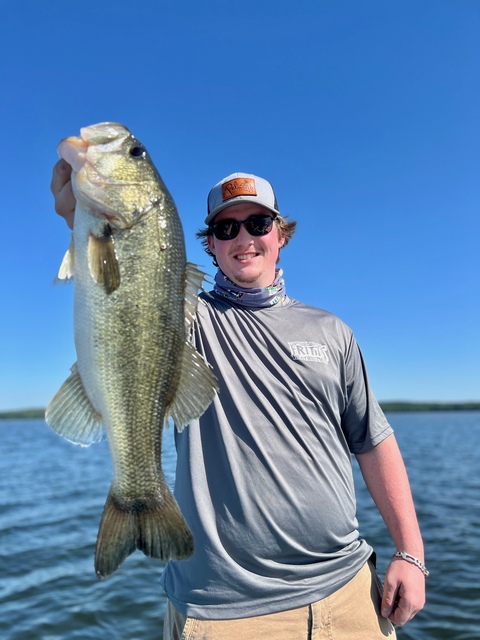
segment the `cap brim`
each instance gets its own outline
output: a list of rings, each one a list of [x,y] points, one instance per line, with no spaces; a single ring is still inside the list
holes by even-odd
[[[212,223],[216,215],[222,211],[232,206],[239,205],[246,203],[251,203],[256,204],[260,207],[268,210],[275,214],[275,218],[281,214],[276,209],[265,204],[260,204],[257,199],[246,196],[241,196],[241,199],[235,199],[235,201],[229,201],[225,202],[220,205],[215,209],[206,217],[204,222],[208,225]]]

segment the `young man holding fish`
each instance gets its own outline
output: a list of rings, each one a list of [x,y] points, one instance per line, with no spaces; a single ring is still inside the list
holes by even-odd
[[[189,559],[168,563],[161,580],[169,599],[164,639],[235,640],[322,638],[371,640],[396,636],[392,623],[403,626],[425,605],[425,574],[422,542],[405,467],[393,433],[370,389],[362,357],[350,329],[338,317],[287,297],[281,270],[277,269],[279,253],[292,236],[296,225],[281,216],[271,184],[256,176],[240,173],[228,176],[209,191],[206,228],[198,234],[218,268],[213,291],[200,296],[194,331],[195,346],[213,368],[220,390],[204,414],[176,437],[178,457],[175,496],[193,534],[195,550]],[[368,488],[388,528],[397,551],[386,572],[383,596],[372,562],[373,550],[358,534],[350,454],[355,454]],[[75,203],[70,187],[70,167],[61,160],[54,170],[52,185],[57,211],[72,227]]]

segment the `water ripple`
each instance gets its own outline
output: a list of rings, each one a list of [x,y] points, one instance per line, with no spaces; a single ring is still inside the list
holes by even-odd
[[[42,421],[0,421],[2,452],[0,458],[0,561],[2,568],[0,587],[0,637],[4,640],[103,640],[158,640],[162,635],[162,624],[166,602],[159,585],[162,563],[148,559],[138,552],[129,558],[113,576],[102,582],[96,580],[93,565],[96,536],[111,477],[111,468],[107,445],[102,443],[83,450],[57,437]],[[398,631],[399,640],[479,640],[478,617],[480,594],[478,571],[480,564],[480,477],[478,471],[478,452],[480,448],[480,412],[442,414],[392,414],[388,416],[394,428],[406,461],[425,542],[427,564],[432,574],[427,583],[427,606],[412,622]],[[393,552],[392,543],[355,466],[359,518],[362,534],[375,546],[379,559],[379,572],[383,573]],[[170,430],[165,445],[164,462],[169,482],[173,482],[175,455]]]

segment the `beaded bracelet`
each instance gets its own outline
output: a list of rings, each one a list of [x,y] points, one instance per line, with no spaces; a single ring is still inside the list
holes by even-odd
[[[417,566],[423,573],[425,577],[429,577],[429,572],[424,564],[420,560],[408,553],[404,551],[397,551],[392,557],[397,557],[407,561]]]

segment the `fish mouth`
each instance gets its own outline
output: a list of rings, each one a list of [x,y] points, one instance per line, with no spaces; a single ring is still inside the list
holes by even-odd
[[[72,136],[62,140],[59,144],[57,148],[58,153],[66,162],[72,166],[73,170],[77,173],[82,169],[86,162],[89,143],[80,137]]]
[[[104,202],[100,195],[102,191],[98,191],[99,197],[94,196],[96,189],[82,189],[80,185],[84,183],[101,187],[105,186],[120,187],[127,185],[137,185],[137,181],[121,180],[117,178],[113,180],[102,176],[95,168],[89,158],[89,148],[100,145],[104,153],[114,152],[123,145],[126,139],[133,136],[129,130],[123,125],[110,122],[105,122],[85,127],[80,129],[80,136],[70,136],[60,141],[57,148],[59,156],[71,165],[76,177],[72,184],[76,199],[81,201],[117,227],[122,228],[130,228],[157,205],[157,201],[152,201],[149,206],[141,210],[132,212],[124,216]]]
[[[78,173],[84,166],[87,161],[88,155],[88,150],[91,146],[102,145],[106,152],[110,152],[115,150],[121,146],[127,138],[132,136],[129,130],[123,125],[117,123],[106,122],[84,127],[80,129],[80,136],[72,136],[62,139],[58,146],[57,150],[60,156],[71,165],[74,171]]]
[[[81,138],[90,144],[104,144],[115,143],[119,145],[128,137],[132,136],[131,132],[122,124],[110,122],[104,122],[97,124],[88,126],[80,129]]]

